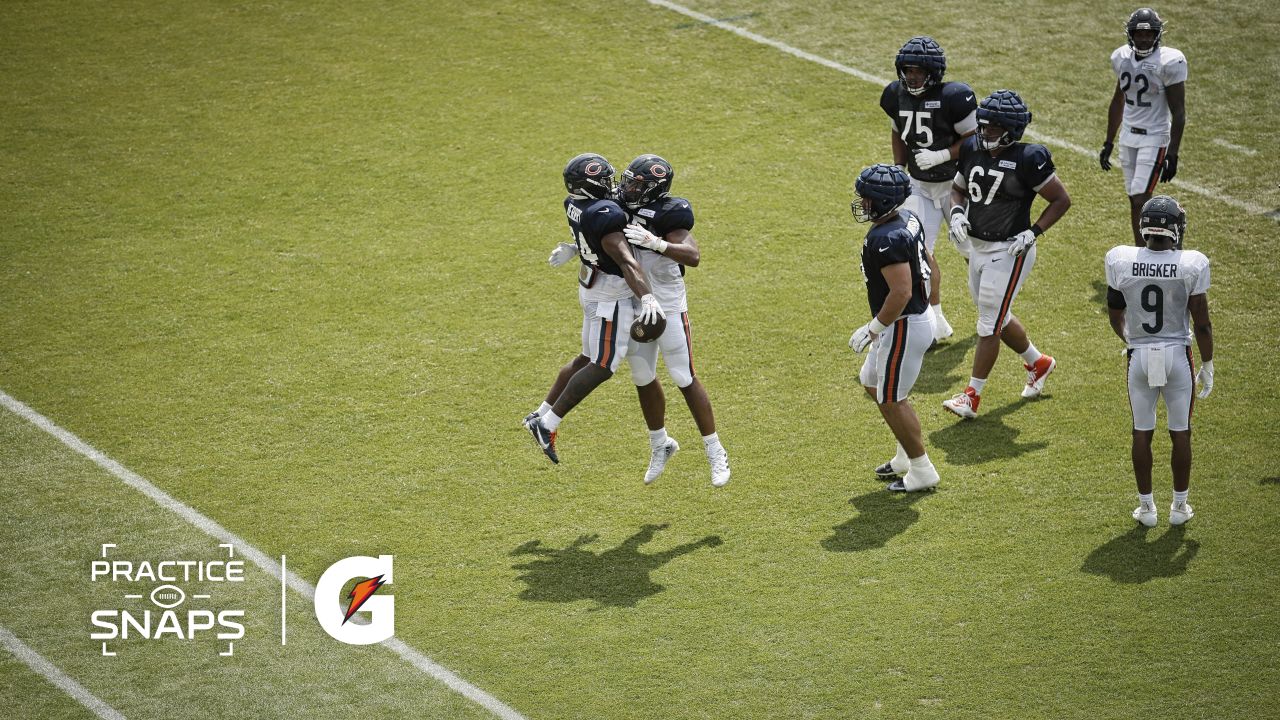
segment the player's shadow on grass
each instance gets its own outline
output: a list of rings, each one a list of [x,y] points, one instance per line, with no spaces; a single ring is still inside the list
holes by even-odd
[[[1198,552],[1199,542],[1185,537],[1186,526],[1172,526],[1154,541],[1148,542],[1147,536],[1154,531],[1141,525],[1137,525],[1130,530],[1095,549],[1084,562],[1081,570],[1098,575],[1106,575],[1117,583],[1138,584],[1157,578],[1175,577],[1186,572],[1188,565]]]
[[[1259,485],[1280,485],[1280,476],[1275,476],[1273,477],[1269,477],[1263,478],[1259,481]]]
[[[833,534],[820,542],[821,546],[826,550],[834,552],[856,552],[884,547],[888,541],[907,530],[919,517],[920,513],[912,506],[931,492],[893,493],[881,488],[853,498],[849,501],[859,511],[858,515],[833,528]]]
[[[665,587],[652,581],[649,573],[675,559],[703,547],[717,547],[724,542],[719,536],[712,535],[656,553],[642,553],[639,548],[652,540],[656,532],[669,526],[649,524],[614,548],[597,553],[586,550],[585,546],[599,539],[598,535],[581,535],[565,549],[542,548],[541,540],[532,540],[511,551],[512,556],[531,555],[537,558],[512,567],[524,572],[517,577],[529,586],[519,594],[521,600],[546,602],[571,602],[579,600],[593,600],[601,607],[633,607],[641,600],[664,591]]]
[[[1092,301],[1095,305],[1106,307],[1108,292],[1108,285],[1103,281],[1094,279],[1091,284],[1094,294]]]
[[[967,365],[964,361],[968,353],[976,344],[976,335],[971,335],[965,339],[939,345],[933,350],[925,354],[920,374],[913,389],[913,393],[942,393],[950,390],[958,392],[969,377]],[[966,366],[960,374],[952,373],[962,365]]]
[[[1048,442],[1019,443],[1017,439],[1022,431],[1004,424],[1004,417],[1022,407],[1028,401],[1015,401],[990,412],[980,411],[977,419],[967,420],[958,419],[943,428],[930,433],[928,444],[946,451],[946,462],[957,465],[973,465],[995,460],[1015,458],[1023,454],[1047,448]]]

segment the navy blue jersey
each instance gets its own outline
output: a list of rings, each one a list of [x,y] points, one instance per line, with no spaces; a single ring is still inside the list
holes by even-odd
[[[924,231],[920,219],[908,210],[900,210],[897,217],[884,223],[873,225],[864,241],[861,266],[867,288],[869,305],[873,315],[878,315],[889,293],[889,286],[881,271],[885,267],[901,263],[909,263],[912,286],[912,295],[903,312],[903,316],[924,313],[928,306],[930,270],[926,256]]]
[[[940,182],[952,180],[956,170],[956,161],[949,161],[925,171],[918,167],[913,153],[920,149],[937,150],[951,147],[964,132],[976,129],[976,125],[959,131],[956,127],[976,112],[975,94],[968,85],[958,82],[943,82],[916,96],[911,95],[899,80],[885,86],[879,105],[890,118],[896,131],[906,145],[908,152],[908,169],[912,178],[927,182]]]
[[[1016,142],[993,157],[989,151],[979,149],[976,136],[966,139],[961,148],[958,175],[966,185],[969,198],[967,214],[971,225],[970,235],[989,242],[1003,242],[1031,227],[1030,208],[1039,190],[1054,174],[1055,170],[1050,151],[1042,145]]]
[[[580,261],[584,264],[590,266],[610,275],[623,276],[622,270],[603,248],[602,240],[606,235],[616,232],[621,233],[627,224],[627,215],[617,203],[611,200],[600,200],[592,199],[580,200],[566,197],[565,208],[571,233],[574,241],[578,245]]]
[[[694,223],[694,216],[689,200],[677,197],[667,197],[656,200],[636,210],[632,215],[633,220],[659,237],[664,237],[669,233],[679,229],[692,230]],[[685,273],[685,266],[681,264],[679,268],[682,277]],[[653,252],[637,247],[640,251]]]

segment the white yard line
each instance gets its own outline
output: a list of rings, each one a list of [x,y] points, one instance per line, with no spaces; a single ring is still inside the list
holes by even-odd
[[[667,9],[734,34],[757,43],[772,47],[783,52],[857,78],[880,87],[889,84],[889,80],[794,47],[790,45],[731,24],[667,0],[646,0],[649,4]],[[1257,215],[1280,221],[1280,211],[1268,208],[1253,202],[1232,197],[1220,191],[1175,178],[1169,184]],[[1097,151],[1029,128],[1025,135],[1043,143],[1066,148],[1086,157],[1096,157]],[[1232,147],[1246,150],[1239,146]]]
[[[292,572],[282,571],[282,566],[263,552],[196,510],[172,497],[153,484],[91,446],[23,403],[0,390],[0,405],[48,433],[74,451],[90,460],[129,486],[147,496],[163,508],[172,512],[220,542],[233,544],[246,558],[275,578],[280,580],[309,601],[314,600],[315,587]],[[504,720],[525,720],[513,709],[402,641],[394,637],[380,643],[423,672]]]
[[[4,627],[0,625],[0,644],[30,668],[70,696],[103,720],[125,720],[125,716],[100,699],[24,643]]]
[[[1214,137],[1212,141],[1215,144],[1220,146],[1246,155],[1251,157],[1257,155],[1258,151],[1252,148],[1232,143],[1222,139]]]

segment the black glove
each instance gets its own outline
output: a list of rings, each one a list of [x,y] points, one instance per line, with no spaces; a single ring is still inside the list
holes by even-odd
[[[1177,154],[1167,154],[1165,160],[1161,174],[1161,182],[1169,182],[1176,176],[1177,170],[1177,164],[1178,158]]]
[[[1099,154],[1099,161],[1102,170],[1109,171],[1111,167],[1110,157],[1113,151],[1114,147],[1113,143],[1109,141],[1103,143],[1102,149]]]

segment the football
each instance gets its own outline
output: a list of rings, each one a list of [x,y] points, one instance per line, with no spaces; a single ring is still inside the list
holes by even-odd
[[[666,326],[666,320],[663,316],[658,316],[653,324],[646,324],[637,319],[632,323],[630,330],[630,335],[632,339],[638,342],[645,343],[652,342],[661,336]]]

